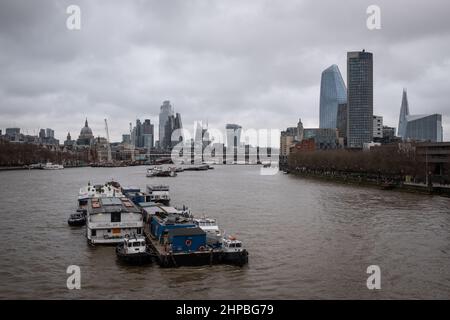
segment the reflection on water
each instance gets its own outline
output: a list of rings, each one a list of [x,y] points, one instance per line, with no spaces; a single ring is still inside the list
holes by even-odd
[[[216,166],[215,170],[181,173],[175,178],[145,178],[145,167],[67,169],[59,171],[20,171],[0,173],[2,184],[0,191],[2,239],[8,243],[0,253],[0,298],[88,298],[209,299],[234,298],[238,299],[361,298],[448,298],[450,294],[450,199],[355,187],[303,179],[291,175],[259,176],[259,166]],[[223,266],[169,269],[162,269],[156,266],[138,267],[125,266],[117,262],[113,247],[91,247],[87,245],[83,228],[72,228],[67,225],[67,217],[75,210],[77,190],[88,182],[102,183],[112,178],[124,185],[144,187],[149,183],[169,183],[174,205],[187,204],[196,215],[206,215],[217,218],[222,228],[243,240],[250,253],[248,266],[242,268]],[[371,291],[366,288],[366,268],[373,264],[380,265],[382,274],[380,291]],[[81,266],[81,290],[67,290],[66,285],[66,268],[73,264]]]

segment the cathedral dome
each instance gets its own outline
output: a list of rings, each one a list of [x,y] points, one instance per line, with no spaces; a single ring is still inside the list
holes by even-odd
[[[85,125],[81,130],[80,134],[80,138],[85,138],[83,139],[89,138],[93,138],[93,134],[91,129],[89,128],[87,119],[86,118]]]

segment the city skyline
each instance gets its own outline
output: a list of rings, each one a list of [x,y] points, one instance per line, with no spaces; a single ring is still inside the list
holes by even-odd
[[[382,30],[371,31],[366,28],[366,3],[351,0],[344,6],[328,1],[319,5],[311,1],[287,1],[280,4],[246,2],[238,4],[213,1],[200,7],[195,2],[188,6],[179,1],[167,5],[156,2],[142,4],[110,1],[107,6],[83,1],[77,2],[83,13],[82,30],[70,31],[65,28],[65,4],[42,1],[42,5],[31,13],[23,1],[5,1],[0,4],[0,43],[4,49],[0,61],[5,67],[1,76],[0,106],[2,113],[0,128],[19,127],[26,133],[39,135],[39,128],[53,128],[56,138],[63,142],[69,131],[73,137],[78,135],[80,125],[87,116],[94,134],[104,136],[104,118],[108,119],[112,141],[120,141],[122,134],[128,133],[129,123],[138,119],[149,119],[157,125],[159,108],[163,100],[170,100],[177,112],[183,115],[183,123],[190,132],[195,121],[208,120],[210,127],[222,128],[225,123],[238,123],[244,128],[284,128],[301,116],[305,127],[319,127],[320,72],[332,64],[338,64],[346,80],[346,55],[348,51],[368,50],[374,54],[374,114],[383,116],[384,124],[397,128],[400,100],[399,91],[406,86],[416,114],[442,114],[445,140],[450,139],[450,116],[447,109],[450,64],[446,55],[450,34],[442,8],[447,3],[438,1],[428,4],[418,2],[414,4],[379,1],[383,19]],[[213,22],[221,20],[227,29]],[[116,17],[113,23],[104,17],[110,17]],[[43,37],[48,45],[41,45]],[[117,37],[108,37],[113,32]]]

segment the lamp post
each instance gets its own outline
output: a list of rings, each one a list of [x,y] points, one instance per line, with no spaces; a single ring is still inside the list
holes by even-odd
[[[426,178],[426,185],[428,185],[428,157],[427,148],[426,150],[426,166],[425,170]]]

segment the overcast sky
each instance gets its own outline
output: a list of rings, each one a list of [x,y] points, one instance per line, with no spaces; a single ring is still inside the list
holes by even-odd
[[[86,116],[95,136],[105,136],[103,119],[108,117],[112,141],[120,141],[122,134],[128,131],[129,122],[149,118],[155,123],[163,100],[170,100],[176,111],[181,113],[185,127],[190,127],[197,120],[208,121],[210,126],[222,128],[228,123],[239,123],[245,128],[284,128],[295,125],[301,116],[305,127],[319,127],[319,97],[321,72],[333,63],[338,65],[346,83],[346,52],[364,49],[374,53],[374,113],[383,116],[385,124],[397,127],[403,87],[408,88],[411,114],[438,113],[443,114],[444,138],[450,140],[450,2],[446,0],[320,0],[254,0],[145,1],[131,0],[48,1],[0,0],[0,128],[20,126],[24,133],[37,134],[39,128],[53,128],[58,139],[65,140],[68,131],[77,138]],[[81,7],[81,30],[71,31],[66,28],[66,9],[71,3]],[[381,30],[369,31],[366,26],[366,9],[372,3],[381,7]]]

